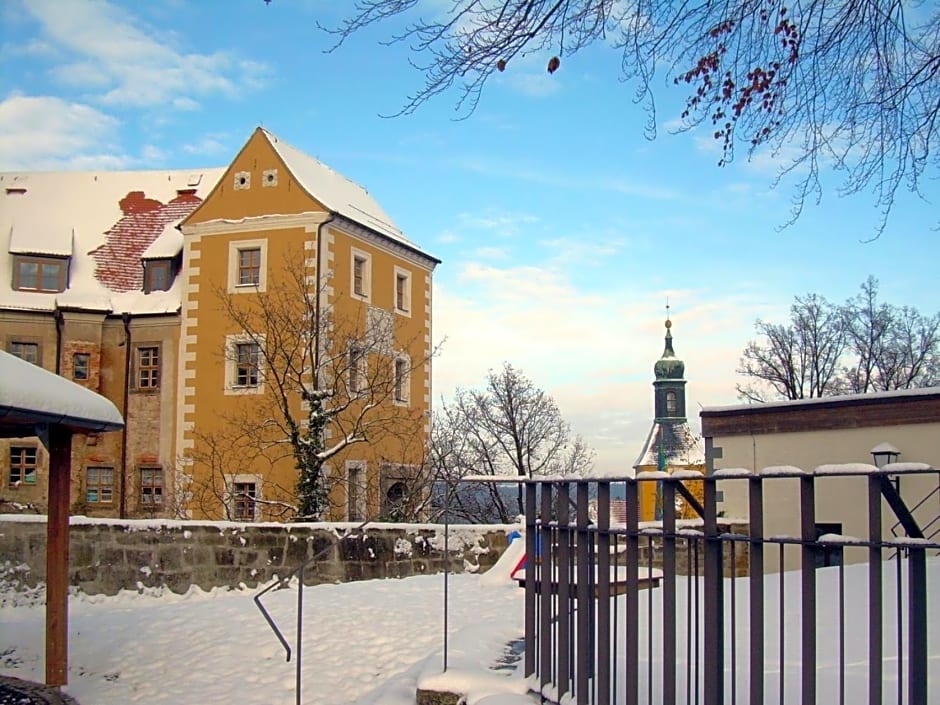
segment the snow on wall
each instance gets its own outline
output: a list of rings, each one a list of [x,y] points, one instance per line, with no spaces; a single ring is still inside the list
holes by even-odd
[[[492,566],[507,546],[507,535],[519,527],[511,525],[452,526],[448,532],[448,555],[443,554],[443,525],[402,524],[377,524],[360,531],[357,524],[341,523],[284,524],[158,520],[106,520],[72,516],[70,538],[70,584],[86,594],[113,594],[126,589],[163,588],[182,595],[194,585],[206,590],[216,587],[255,587],[291,573],[297,566],[319,554],[324,554],[304,572],[306,584],[332,583],[378,578],[397,578],[444,571],[475,572]],[[45,581],[44,545],[46,528],[44,516],[0,515],[0,586],[12,586],[13,592],[24,592]]]

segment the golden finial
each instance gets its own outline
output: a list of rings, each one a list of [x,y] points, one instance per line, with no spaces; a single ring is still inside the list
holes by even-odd
[[[666,298],[666,315],[665,328],[670,329],[672,325],[670,318],[670,308],[668,296]]]

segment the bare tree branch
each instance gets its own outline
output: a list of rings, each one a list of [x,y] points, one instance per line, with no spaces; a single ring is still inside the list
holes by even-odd
[[[880,235],[900,187],[917,193],[927,171],[938,168],[938,116],[940,112],[940,10],[935,4],[889,0],[813,0],[791,3],[780,0],[736,0],[681,2],[598,0],[457,0],[445,5],[407,0],[358,0],[338,26],[319,27],[335,37],[334,51],[354,34],[374,24],[408,24],[389,40],[409,44],[416,69],[424,74],[424,85],[407,97],[398,115],[411,113],[428,100],[454,89],[458,119],[468,116],[477,106],[488,81],[526,55],[545,55],[549,73],[558,70],[561,60],[599,42],[620,52],[620,78],[636,85],[635,99],[649,111],[648,135],[656,134],[656,74],[688,91],[682,116],[685,129],[706,124],[723,150],[719,164],[728,164],[740,147],[750,155],[763,148],[782,162],[777,182],[788,176],[796,180],[790,222],[798,218],[806,202],[822,197],[821,170],[832,167],[843,174],[841,194],[872,190],[875,206],[883,213],[873,236]]]

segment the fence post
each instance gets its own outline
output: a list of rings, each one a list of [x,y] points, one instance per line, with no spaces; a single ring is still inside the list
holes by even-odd
[[[748,478],[749,494],[749,531],[751,539],[749,557],[750,659],[749,663],[750,681],[750,705],[763,705],[764,701],[764,571],[763,548],[763,479],[759,475]]]
[[[908,705],[928,705],[928,676],[927,601],[926,550],[921,547],[911,547],[909,551],[909,573],[908,582],[909,591],[908,636],[909,640],[908,657],[909,674],[908,679]],[[899,643],[898,648],[903,648]]]
[[[802,677],[801,692],[803,705],[814,705],[816,701],[816,557],[817,553],[815,523],[815,478],[812,474],[799,477],[800,490],[801,540],[801,671]]]
[[[869,631],[869,671],[868,688],[869,702],[873,705],[881,705],[883,700],[882,669],[883,648],[882,643],[883,636],[882,625],[883,598],[881,553],[882,529],[880,477],[869,475],[868,480],[869,548]]]
[[[723,588],[723,548],[719,533],[717,510],[717,491],[715,478],[709,476],[704,479],[704,532],[705,536],[704,585],[704,659],[705,663],[704,676],[704,705],[724,705],[724,648],[723,629],[724,621]]]
[[[625,705],[638,705],[639,645],[639,631],[638,627],[639,611],[639,538],[638,531],[639,509],[639,483],[634,479],[628,479],[625,484],[625,567],[626,577],[624,609],[625,629],[625,648],[624,652],[625,662],[624,677]],[[647,576],[647,581],[651,580],[651,576]]]
[[[568,483],[559,483],[556,502],[558,523],[557,557],[558,643],[558,661],[557,684],[559,701],[569,692],[572,679],[573,666],[571,658],[574,652],[571,629],[572,618],[571,571],[571,555],[572,534],[570,524],[570,488]]]
[[[580,480],[576,485],[576,524],[577,528],[576,565],[576,587],[578,604],[577,617],[577,663],[575,692],[577,705],[586,705],[589,697],[589,679],[592,674],[593,660],[592,656],[593,634],[590,605],[594,598],[592,583],[594,568],[591,564],[589,545],[591,536],[588,525],[588,483]]]
[[[525,484],[525,540],[526,570],[525,593],[525,674],[527,678],[536,672],[536,605],[535,580],[537,568],[536,561],[537,546],[536,499],[537,487],[535,483],[530,482]]]
[[[663,629],[662,634],[663,662],[662,667],[663,703],[676,703],[677,644],[676,607],[677,598],[676,575],[676,510],[675,501],[676,493],[675,482],[671,480],[662,480],[663,502],[662,543],[663,551],[662,611]]]
[[[610,483],[606,481],[599,481],[597,493],[598,538],[597,555],[598,592],[597,599],[597,699],[598,705],[609,705],[611,698],[611,644],[610,640],[611,630],[611,560],[610,547],[611,543],[610,528]]]
[[[553,675],[552,661],[554,642],[552,631],[553,613],[552,585],[554,577],[553,558],[553,539],[551,525],[553,485],[549,482],[543,482],[541,486],[541,497],[539,543],[534,561],[537,569],[533,571],[531,579],[539,581],[540,589],[539,607],[540,611],[539,641],[540,651],[540,692],[545,692],[545,687],[551,684]],[[527,569],[527,583],[530,578]]]

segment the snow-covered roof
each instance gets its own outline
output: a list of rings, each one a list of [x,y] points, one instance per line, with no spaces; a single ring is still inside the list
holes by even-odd
[[[180,303],[179,290],[143,294],[141,256],[173,256],[174,241],[166,226],[178,222],[201,202],[225,171],[221,168],[191,170],[68,172],[0,172],[0,307],[27,310],[53,311],[57,306],[140,314],[178,311]],[[14,255],[25,254],[69,257],[67,290],[57,293],[12,290]]]
[[[759,412],[763,410],[785,409],[821,405],[838,405],[910,397],[940,395],[940,387],[928,387],[924,388],[899,390],[830,396],[808,399],[789,400],[719,406],[707,406],[702,408],[701,414],[744,411]]]
[[[645,466],[658,466],[660,449],[662,447],[666,465],[670,467],[694,465],[700,465],[704,463],[704,447],[701,440],[685,422],[675,423],[664,423],[654,422],[643,446],[634,464],[634,468]]]
[[[86,388],[8,353],[0,351],[0,419],[0,435],[32,436],[37,423],[59,424],[76,431],[110,431],[122,428],[124,423],[120,413],[110,400]]]
[[[184,243],[184,239],[182,233],[177,227],[181,221],[177,220],[166,224],[161,233],[144,251],[141,255],[141,260],[173,258],[182,252]]]
[[[414,248],[414,243],[410,242],[366,189],[307,154],[262,128],[263,133],[293,175],[307,192],[330,210],[368,228]]]

